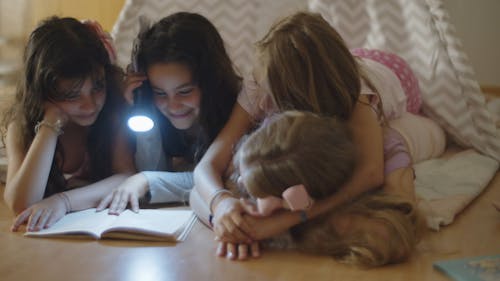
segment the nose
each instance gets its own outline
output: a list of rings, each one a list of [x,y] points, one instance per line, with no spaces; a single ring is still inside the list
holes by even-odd
[[[97,107],[96,99],[95,99],[94,95],[90,94],[82,94],[82,97],[80,105],[80,109],[82,112],[90,114],[91,113],[95,112],[95,111]]]
[[[182,109],[184,106],[182,101],[181,98],[175,96],[168,99],[167,105],[169,112],[175,113]]]

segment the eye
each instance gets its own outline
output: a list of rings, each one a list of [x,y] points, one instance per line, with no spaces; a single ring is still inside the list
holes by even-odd
[[[105,88],[105,84],[104,80],[100,80],[96,82],[95,82],[92,89],[92,93],[93,91],[94,93],[103,91]]]
[[[153,90],[153,92],[156,96],[160,96],[162,97],[168,95],[163,91]]]
[[[191,88],[185,88],[178,91],[178,94],[184,96],[191,94],[194,89],[194,87],[189,87]]]
[[[66,93],[66,95],[64,96],[64,100],[67,101],[74,101],[80,98],[80,92],[78,91],[73,91]]]

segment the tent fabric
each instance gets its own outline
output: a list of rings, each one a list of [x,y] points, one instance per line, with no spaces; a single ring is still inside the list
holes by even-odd
[[[239,72],[243,74],[251,68],[253,58],[255,42],[262,37],[276,18],[300,9],[307,9],[307,1],[299,0],[283,0],[277,1],[255,0],[152,0],[145,1],[141,0],[127,0],[111,32],[116,44],[119,65],[124,66],[129,63],[132,43],[139,30],[139,18],[144,17],[153,23],[170,14],[181,11],[200,13],[212,22],[222,36],[229,54]]]
[[[500,161],[500,130],[496,126],[493,116],[487,109],[485,98],[480,89],[466,55],[445,10],[441,0],[388,0],[384,1],[370,0],[310,0],[308,9],[320,13],[339,32],[350,48],[363,47],[383,50],[395,53],[404,58],[413,69],[418,78],[423,100],[423,112],[441,125],[455,142],[466,147],[472,147],[485,154]]]
[[[378,49],[395,53],[407,60],[419,79],[423,102],[423,113],[438,122],[455,142],[466,147],[472,147],[484,154],[500,161],[500,130],[496,126],[493,116],[486,108],[485,97],[481,92],[472,69],[450,22],[441,0],[345,0],[276,0],[272,1],[258,0],[247,1],[243,0],[152,0],[148,1],[134,0],[127,0],[112,31],[117,49],[119,65],[124,66],[129,62],[132,43],[139,29],[139,19],[142,15],[153,22],[176,11],[187,11],[201,13],[214,23],[226,43],[228,51],[236,66],[243,73],[248,71],[252,63],[255,42],[262,37],[275,19],[300,9],[308,9],[321,14],[343,37],[349,47],[354,48],[362,47]]]

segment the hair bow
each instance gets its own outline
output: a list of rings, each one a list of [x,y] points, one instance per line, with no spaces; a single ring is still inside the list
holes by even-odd
[[[301,185],[295,185],[288,188],[282,193],[282,198],[274,196],[270,196],[263,198],[257,198],[257,206],[258,212],[262,215],[266,216],[272,214],[275,210],[283,208],[289,209],[293,211],[300,210],[305,210],[311,207],[313,200],[309,195],[304,185],[300,184]]]

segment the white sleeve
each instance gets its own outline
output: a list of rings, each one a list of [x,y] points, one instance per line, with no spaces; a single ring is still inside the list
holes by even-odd
[[[193,172],[176,172],[154,171],[145,171],[141,173],[148,179],[149,187],[150,199],[148,203],[160,203],[183,202],[189,202],[189,195],[194,185]]]

